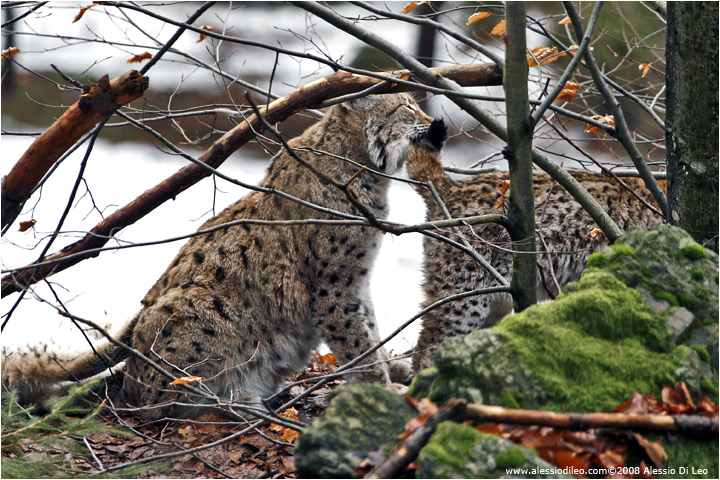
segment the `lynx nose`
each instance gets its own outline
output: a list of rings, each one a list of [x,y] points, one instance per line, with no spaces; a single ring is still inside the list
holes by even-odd
[[[424,137],[432,146],[437,151],[441,150],[448,137],[448,130],[442,118],[439,118],[432,121],[425,133]]]

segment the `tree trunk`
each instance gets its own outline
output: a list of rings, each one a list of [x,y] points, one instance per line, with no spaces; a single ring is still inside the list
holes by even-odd
[[[510,196],[508,216],[511,223],[510,233],[514,251],[511,284],[514,310],[518,312],[537,302],[537,273],[535,249],[534,198],[532,176],[532,131],[528,97],[528,66],[526,57],[525,12],[525,2],[507,2],[506,7],[506,49],[504,83],[507,112],[508,152],[510,184]]]
[[[699,242],[718,252],[718,2],[668,2],[667,64],[666,68],[667,98],[666,130],[668,183],[669,222],[686,230]]]

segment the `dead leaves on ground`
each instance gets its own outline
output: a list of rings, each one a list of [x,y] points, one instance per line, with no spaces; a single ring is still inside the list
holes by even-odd
[[[673,436],[661,436],[656,440],[650,440],[641,433],[630,431],[614,431],[607,429],[589,429],[585,431],[565,431],[543,426],[494,423],[486,423],[475,427],[480,432],[496,435],[537,451],[540,457],[562,469],[572,468],[574,472],[580,471],[587,472],[590,468],[613,469],[618,473],[612,478],[653,478],[647,468],[648,462],[661,469],[667,456],[662,441]],[[696,415],[718,418],[718,406],[704,396],[695,405],[685,384],[680,381],[676,386],[663,388],[660,400],[636,393],[625,402],[615,407],[614,412],[627,414]],[[437,411],[438,407],[426,398],[419,401],[406,396],[406,401],[418,410],[418,416],[411,419],[405,424],[405,432],[398,437],[403,441]],[[643,452],[647,458],[640,461],[639,475],[630,475],[638,469],[625,469],[629,452]],[[371,455],[364,460],[363,471],[369,471],[384,460],[380,455]],[[414,465],[410,463],[405,472],[413,469]],[[582,475],[575,475],[579,478],[588,478]]]

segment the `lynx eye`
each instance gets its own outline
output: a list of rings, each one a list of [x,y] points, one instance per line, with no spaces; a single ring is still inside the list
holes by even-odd
[[[408,110],[412,113],[416,113],[417,112],[417,108],[414,106],[409,104],[406,104],[402,105],[402,107]]]

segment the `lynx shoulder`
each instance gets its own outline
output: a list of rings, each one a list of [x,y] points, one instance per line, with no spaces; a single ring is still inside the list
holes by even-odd
[[[324,340],[343,364],[361,354],[380,340],[368,287],[369,276],[382,235],[371,227],[308,224],[285,226],[244,223],[222,226],[240,220],[267,220],[338,219],[326,209],[360,216],[343,191],[323,180],[285,151],[274,158],[261,185],[279,193],[253,192],[204,224],[201,229],[220,228],[190,240],[142,301],[142,311],[119,333],[129,346],[155,362],[174,377],[199,376],[208,394],[237,401],[253,401],[272,394],[283,380],[305,366],[313,349]],[[296,154],[322,174],[349,185],[358,203],[379,218],[386,217],[388,179],[376,173],[393,173],[400,168],[431,120],[408,95],[370,96],[332,107],[322,120],[290,142]],[[102,359],[89,352],[63,359],[45,351],[3,353],[3,383],[20,388],[28,398],[39,393],[50,383],[89,377],[126,358],[123,380],[118,399],[121,406],[146,407],[140,413],[147,418],[193,415],[197,409],[191,405],[206,402],[170,385],[172,380],[142,360],[106,342],[96,347]],[[351,381],[391,382],[387,353],[381,348],[363,362],[374,365],[350,377]],[[291,197],[323,207],[320,211],[294,201]]]
[[[547,246],[548,254],[538,255],[539,275],[537,290],[539,300],[555,297],[558,293],[552,275],[560,286],[578,279],[590,254],[607,244],[602,234],[593,238],[588,235],[597,225],[571,196],[546,173],[537,170],[533,177],[535,197],[535,221],[538,234],[536,241],[539,250],[544,250],[543,241]],[[506,172],[487,173],[459,181],[452,180],[444,171],[434,148],[417,149],[408,159],[407,167],[411,179],[425,182],[430,180],[453,218],[499,213],[494,207],[500,196],[503,181],[508,179]],[[512,310],[512,299],[506,292],[472,297],[448,303],[424,315],[422,329],[413,360],[415,371],[431,366],[435,347],[446,337],[465,334],[477,329],[491,326]],[[496,284],[489,275],[472,257],[437,239],[424,237],[424,280],[425,306],[452,295]],[[660,224],[663,220],[614,179],[585,170],[568,170],[570,174],[585,187],[623,230],[633,225]],[[461,228],[472,247],[509,281],[512,262],[510,238],[504,228],[493,223]],[[436,200],[425,187],[416,186],[427,206],[427,221],[446,219]],[[654,202],[640,179],[625,177],[624,182],[653,206]],[[443,235],[459,240],[453,230],[447,230]]]

